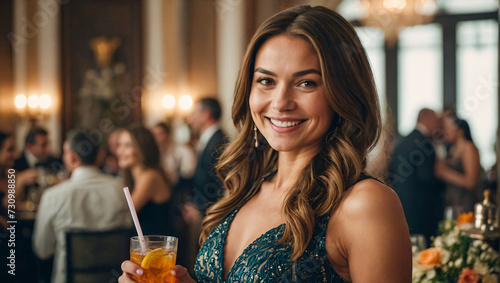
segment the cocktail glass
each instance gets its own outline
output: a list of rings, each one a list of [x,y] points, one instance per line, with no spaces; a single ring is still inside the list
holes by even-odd
[[[175,265],[177,252],[178,238],[170,236],[149,235],[151,236],[144,236],[145,240],[145,246],[146,250],[142,249],[139,238],[136,236],[131,238],[130,245],[130,257],[131,261],[141,266],[144,271],[143,275],[133,277],[139,283],[174,282],[174,279],[171,275],[171,270]]]

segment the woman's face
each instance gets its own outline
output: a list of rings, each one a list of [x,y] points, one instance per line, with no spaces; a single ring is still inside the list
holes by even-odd
[[[254,73],[249,102],[252,117],[259,130],[274,150],[286,152],[290,151],[299,152],[312,150],[317,151],[320,147],[321,142],[328,130],[332,121],[333,113],[326,96],[326,91],[322,79],[320,64],[317,54],[309,43],[302,38],[279,35],[267,40],[259,50],[256,57]]]
[[[132,143],[132,139],[130,133],[124,130],[118,137],[118,145],[116,150],[118,162],[118,166],[123,169],[129,169],[139,163],[137,155]]]
[[[0,164],[1,166],[12,167],[14,166],[15,156],[16,155],[14,141],[13,137],[8,137],[4,142],[3,146],[0,149]]]
[[[446,141],[447,142],[451,144],[455,143],[457,139],[460,130],[452,118],[446,117],[443,122],[443,127],[444,137]]]

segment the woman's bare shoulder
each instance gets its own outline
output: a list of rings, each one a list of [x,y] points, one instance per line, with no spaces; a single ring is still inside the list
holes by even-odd
[[[477,153],[478,151],[478,150],[474,143],[468,140],[464,142],[463,149],[465,152],[472,153]]]
[[[363,233],[372,228],[376,230],[371,232],[379,232],[379,229],[385,229],[382,227],[397,225],[406,227],[402,206],[398,196],[392,189],[378,181],[371,179],[367,179],[357,183],[345,191],[341,201],[331,215],[327,231],[327,237],[331,237],[337,239],[341,239],[344,246],[352,244],[353,237],[350,236]]]
[[[352,281],[370,282],[369,274],[381,280],[371,282],[404,282],[411,278],[411,248],[408,229],[400,201],[396,193],[389,187],[373,179],[367,179],[357,183],[345,192],[342,200],[331,216],[327,230],[327,251],[334,267],[343,266]],[[401,263],[401,271],[391,273],[393,259]]]
[[[342,201],[340,208],[341,208],[343,212],[353,216],[358,216],[365,215],[370,218],[373,212],[383,212],[389,210],[399,209],[401,205],[398,196],[391,188],[380,182],[373,179],[366,179],[357,183],[345,192]]]
[[[144,169],[135,181],[137,183],[147,184],[156,183],[160,181],[162,181],[162,177],[161,173],[157,170],[151,168],[148,168]]]

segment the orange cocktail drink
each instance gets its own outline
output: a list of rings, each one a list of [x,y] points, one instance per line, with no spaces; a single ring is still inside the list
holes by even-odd
[[[138,237],[131,237],[130,254],[131,261],[141,266],[144,271],[143,275],[133,277],[138,282],[148,283],[159,282],[174,282],[174,279],[171,275],[171,269],[175,266],[177,250],[177,238],[168,236],[144,236],[145,240],[145,250],[142,250]]]

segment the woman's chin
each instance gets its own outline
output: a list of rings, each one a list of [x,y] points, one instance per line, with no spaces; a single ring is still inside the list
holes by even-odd
[[[130,169],[132,167],[130,163],[126,162],[118,162],[118,167],[121,169]]]

